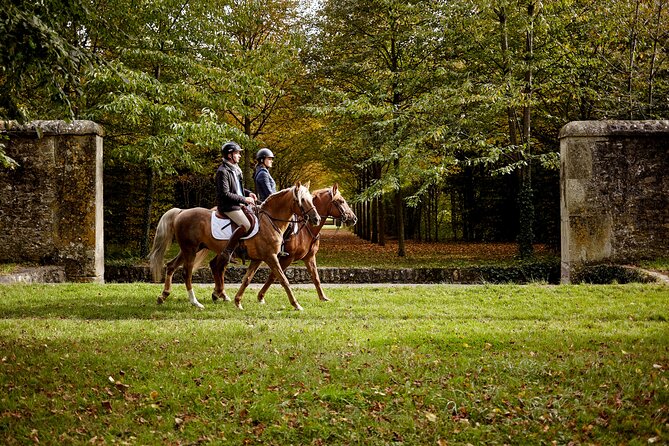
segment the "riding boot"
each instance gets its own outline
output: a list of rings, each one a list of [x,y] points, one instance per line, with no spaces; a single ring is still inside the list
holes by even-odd
[[[278,253],[278,257],[286,257],[290,255],[288,252],[286,252],[284,248],[285,244],[283,241],[280,248],[280,252]]]
[[[225,264],[232,263],[236,264],[238,262],[233,259],[233,255],[236,248],[241,238],[247,230],[243,227],[238,227],[232,234],[225,249],[221,254],[223,260]]]

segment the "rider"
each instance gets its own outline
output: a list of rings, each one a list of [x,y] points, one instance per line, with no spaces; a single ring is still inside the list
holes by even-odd
[[[224,214],[237,224],[238,228],[233,232],[225,250],[221,253],[223,260],[227,263],[235,263],[232,256],[242,236],[250,230],[252,224],[241,209],[241,205],[254,204],[257,198],[253,192],[243,187],[243,175],[239,165],[242,149],[236,142],[231,141],[224,144],[221,149],[223,160],[216,173],[216,199],[219,213]]]
[[[255,184],[255,189],[258,196],[259,200],[263,201],[270,195],[276,192],[276,183],[269,171],[273,164],[274,154],[269,148],[262,148],[257,152],[256,157],[257,163],[253,177]]]
[[[253,177],[255,184],[255,189],[260,200],[262,201],[266,200],[268,196],[276,192],[276,183],[269,171],[273,164],[274,154],[269,148],[261,148],[256,155],[256,159],[257,163]],[[280,251],[277,256],[283,257],[290,255],[284,250],[285,242],[285,237],[287,233],[289,234],[290,226],[289,230],[285,232]]]

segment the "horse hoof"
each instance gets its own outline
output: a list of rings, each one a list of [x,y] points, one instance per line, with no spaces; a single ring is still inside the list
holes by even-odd
[[[263,298],[259,299],[258,298],[258,303],[262,305],[265,305],[266,303],[265,299]]]
[[[243,307],[241,303],[239,302],[235,302],[236,307],[240,310],[243,310]]]
[[[212,293],[211,297],[213,302],[217,302],[219,298],[215,293]]]
[[[295,310],[298,311],[303,311],[303,307],[300,307],[302,306],[298,304],[295,306]]]
[[[159,296],[157,299],[157,303],[158,305],[162,305],[164,302],[164,298],[163,300],[162,296]]]
[[[231,302],[231,299],[227,294],[223,293],[222,298],[223,301],[226,302]]]
[[[205,307],[201,304],[198,302],[192,302],[192,305],[199,309],[199,310],[203,310]]]
[[[324,302],[329,302],[330,300],[330,299],[324,296],[319,299]]]

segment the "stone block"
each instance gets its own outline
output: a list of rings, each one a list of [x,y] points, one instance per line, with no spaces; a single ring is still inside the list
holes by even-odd
[[[568,123],[560,132],[561,162],[561,273],[563,282],[570,282],[571,272],[585,265],[604,263],[623,263],[666,256],[669,249],[669,174],[669,121],[583,121]]]
[[[17,263],[24,262],[63,266],[68,281],[103,282],[104,278],[102,155],[103,131],[99,125],[89,121],[35,121],[22,125],[12,122],[0,123],[0,133],[7,135],[6,153],[20,164],[15,170],[0,170],[0,261]]]

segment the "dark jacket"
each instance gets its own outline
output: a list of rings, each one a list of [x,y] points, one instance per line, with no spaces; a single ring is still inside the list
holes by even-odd
[[[215,179],[216,185],[216,200],[219,212],[226,212],[241,209],[240,205],[245,203],[244,197],[250,196],[251,191],[243,187],[243,176],[237,173],[232,164],[224,160],[217,170]],[[237,193],[237,178],[242,186],[243,196]]]
[[[276,192],[276,185],[275,181],[270,174],[267,168],[261,164],[257,166],[253,176],[255,184],[255,189],[259,200],[263,201],[271,194]]]

